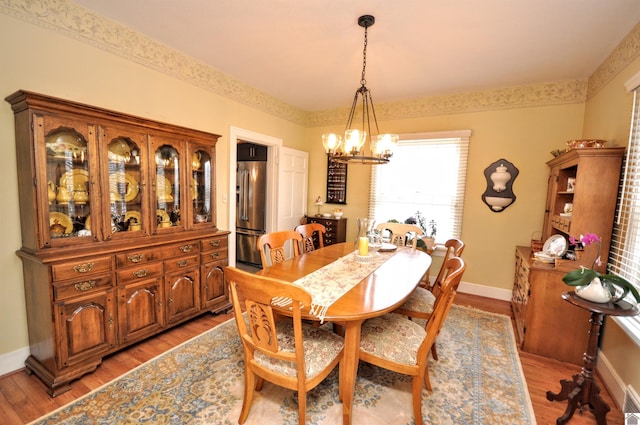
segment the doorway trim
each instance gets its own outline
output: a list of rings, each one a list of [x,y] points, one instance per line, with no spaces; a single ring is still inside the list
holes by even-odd
[[[267,146],[267,182],[266,205],[266,231],[269,232],[276,228],[277,224],[277,196],[278,160],[280,148],[283,146],[283,141],[279,138],[258,133],[253,131],[231,126],[229,134],[229,196],[228,200],[229,212],[228,210],[230,235],[229,244],[229,264],[235,267],[236,263],[236,174],[234,170],[237,168],[237,145],[239,140],[255,143],[261,145]]]

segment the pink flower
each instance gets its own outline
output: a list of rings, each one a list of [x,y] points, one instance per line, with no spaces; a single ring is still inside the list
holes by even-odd
[[[587,233],[584,235],[580,235],[580,238],[571,237],[569,238],[570,244],[578,246],[578,245],[582,245],[582,248],[592,244],[598,244],[598,253],[592,265],[592,270],[596,266],[602,266],[601,255],[601,238],[594,233]]]
[[[601,240],[596,234],[592,233],[588,233],[581,237],[581,241],[585,246],[589,245],[593,243],[599,243],[602,241]]]

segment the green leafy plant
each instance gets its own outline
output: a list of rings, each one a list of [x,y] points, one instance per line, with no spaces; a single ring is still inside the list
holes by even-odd
[[[640,295],[635,287],[625,279],[616,275],[610,274],[601,274],[594,269],[596,265],[601,265],[601,239],[596,234],[588,233],[578,239],[570,237],[570,244],[577,246],[586,246],[598,243],[598,253],[591,267],[587,268],[583,266],[566,274],[563,278],[564,283],[570,286],[584,286],[590,284],[594,279],[598,279],[608,290],[613,298],[620,299],[626,297],[628,293],[631,293],[637,302],[640,302]],[[618,294],[616,287],[620,288],[622,294]]]
[[[417,225],[423,232],[427,238],[435,239],[437,232],[437,224],[435,220],[431,220],[427,223],[426,219],[423,214],[418,210],[414,215],[406,219],[404,223]],[[417,242],[417,247],[425,250],[428,248],[427,245],[422,238],[419,238]]]

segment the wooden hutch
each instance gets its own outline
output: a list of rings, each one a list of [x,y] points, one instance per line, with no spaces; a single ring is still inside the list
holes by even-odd
[[[207,311],[218,312],[231,307],[224,283],[224,268],[228,263],[228,232],[219,230],[216,225],[215,148],[219,136],[25,91],[19,91],[6,98],[13,108],[15,119],[22,248],[16,253],[22,259],[30,346],[30,355],[25,362],[28,373],[35,373],[47,386],[52,397],[69,390],[70,381],[96,369],[104,356]]]
[[[545,264],[534,260],[530,247],[516,247],[516,264],[512,301],[517,333],[522,350],[581,365],[584,349],[587,345],[589,324],[589,313],[564,301],[561,294],[572,289],[562,281],[564,274],[583,265],[590,268],[597,254],[597,246],[586,247],[583,257],[576,261],[561,260],[556,264]],[[624,147],[614,148],[586,148],[569,150],[548,162],[550,170],[543,228],[543,241],[554,235],[578,237],[587,233],[594,233],[602,238],[602,252],[604,263],[610,246]],[[572,204],[572,214],[565,213],[565,204]],[[599,270],[604,272],[604,264]]]

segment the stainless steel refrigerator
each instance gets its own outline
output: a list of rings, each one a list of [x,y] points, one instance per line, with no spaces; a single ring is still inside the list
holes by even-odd
[[[236,261],[261,266],[260,253],[257,249],[257,239],[266,231],[266,179],[267,161],[249,161],[239,160],[237,165],[236,190]]]

